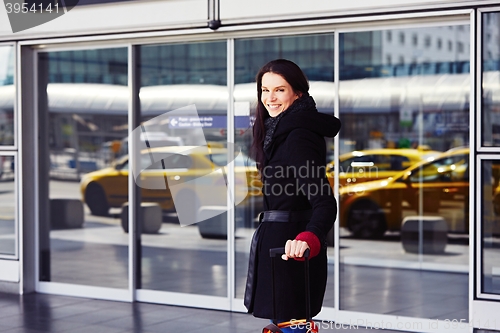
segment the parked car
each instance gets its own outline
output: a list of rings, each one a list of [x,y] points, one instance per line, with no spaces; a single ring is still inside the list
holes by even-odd
[[[180,137],[174,136],[170,136],[163,132],[158,132],[148,131],[147,134],[143,133],[140,134],[140,141],[144,142],[148,141],[148,146],[154,148],[160,147],[177,146],[183,146],[185,141]],[[120,148],[119,152],[119,156],[123,156],[128,154],[128,143],[129,139],[128,136],[121,140]]]
[[[394,149],[386,148],[384,149],[373,149],[357,151],[353,151],[339,156],[340,163],[339,168],[339,180],[340,186],[351,185],[369,181],[391,177],[413,165],[423,160],[430,161],[442,152],[430,150],[410,149]],[[333,187],[334,170],[333,172],[334,163],[333,161],[327,164],[327,174],[330,180]]]
[[[221,202],[225,203],[226,197],[227,152],[225,148],[198,147],[192,146],[171,146],[150,149],[141,152],[141,170],[140,177],[136,179],[136,183],[141,187],[141,201],[146,202],[157,202],[164,211],[175,211],[174,201],[182,202],[183,197],[199,200],[198,204],[209,205],[220,205]],[[104,216],[108,215],[110,207],[121,207],[128,199],[128,191],[129,157],[124,155],[114,166],[86,174],[81,179],[81,191],[82,199],[87,205],[93,215]],[[235,181],[237,190],[235,194],[236,199],[246,195],[250,180],[254,179],[257,172],[255,165],[247,156],[241,155],[235,162]],[[175,195],[180,197],[174,199],[170,188],[172,183],[183,184],[182,191]],[[195,183],[196,178],[203,180]],[[151,164],[152,159],[157,162]],[[247,184],[240,184],[246,180]],[[187,196],[189,191],[192,196]]]
[[[345,186],[340,188],[340,226],[348,228],[356,237],[369,238],[378,237],[384,234],[386,230],[399,230],[404,217],[410,215],[420,215],[441,216],[447,221],[449,232],[468,232],[469,182],[469,148],[462,148],[441,154],[430,161],[422,161],[395,175],[394,177]]]

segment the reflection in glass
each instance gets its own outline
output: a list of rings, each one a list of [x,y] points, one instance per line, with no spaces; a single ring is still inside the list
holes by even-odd
[[[40,280],[103,287],[128,288],[128,236],[122,227],[124,218],[121,214],[128,195],[127,173],[122,171],[118,167],[124,152],[128,130],[127,48],[54,52],[39,54],[39,76],[44,83],[39,86],[40,134],[40,204]]]
[[[426,318],[453,319],[468,319],[468,300],[469,168],[469,96],[470,92],[469,57],[469,26],[451,26],[447,27],[433,27],[345,33],[340,34],[340,81],[339,85],[340,117],[343,125],[340,135],[340,229],[341,283],[340,308],[345,310]]]
[[[16,255],[16,222],[15,213],[16,209],[15,192],[15,170],[14,156],[5,156],[0,153],[0,246],[0,255]],[[14,75],[14,70],[15,50],[13,46],[0,46],[0,147],[11,146],[15,143],[14,134],[14,104],[15,98]]]
[[[10,156],[0,155],[0,255],[16,255],[16,207],[15,184],[15,164],[14,156]]]
[[[498,99],[498,93],[500,82],[500,52],[498,47],[500,40],[499,27],[500,29],[500,12],[482,13],[482,82],[482,116],[481,133],[483,146],[500,146],[500,111]]]
[[[481,177],[482,181],[480,185],[481,187],[482,219],[481,242],[482,260],[482,293],[500,294],[500,200],[500,161],[494,160],[492,161],[483,161],[481,168],[482,172]]]
[[[249,120],[252,116],[255,110],[257,94],[256,90],[255,77],[259,69],[269,61],[274,59],[283,58],[293,61],[301,67],[310,82],[310,93],[316,102],[318,111],[333,114],[334,70],[334,34],[317,34],[304,36],[240,39],[235,41],[235,86],[234,90],[235,102],[235,143],[241,151],[248,155],[252,140],[252,133]],[[237,298],[243,298],[248,266],[248,255],[252,235],[258,224],[257,214],[264,209],[260,178],[255,166],[255,162],[248,158],[247,177],[247,183],[249,187],[249,193],[246,201],[236,207],[236,242],[235,293]],[[324,306],[334,307],[333,270],[333,265],[330,265],[327,291],[325,297]],[[333,160],[333,140],[329,139],[327,143],[329,160]],[[329,257],[333,260],[333,246],[329,250]]]
[[[139,139],[142,150],[140,155],[146,159],[149,166],[141,172],[141,199],[143,206],[147,201],[160,204],[164,221],[158,234],[141,236],[141,278],[137,288],[225,297],[227,296],[227,182],[225,177],[228,148],[227,143],[227,107],[228,99],[226,41],[203,43],[151,45],[140,47],[140,90],[142,131],[145,137]],[[194,221],[212,216],[198,223]],[[142,144],[147,138],[149,145]]]
[[[13,46],[0,46],[0,146],[14,145],[14,102],[15,98],[14,79],[14,70],[15,50]]]

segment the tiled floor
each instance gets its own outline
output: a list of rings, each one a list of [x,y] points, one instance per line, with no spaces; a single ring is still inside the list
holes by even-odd
[[[192,333],[251,333],[261,332],[262,328],[267,324],[266,320],[255,318],[248,314],[161,305],[142,303],[126,303],[41,294],[30,294],[22,296],[7,294],[0,294],[0,333],[36,333],[49,332],[60,333],[64,332],[77,333],[128,333],[132,332],[155,333],[173,333],[177,332]],[[361,333],[374,332],[374,330],[360,328],[334,330],[334,324],[328,325],[324,324],[320,332],[348,332],[355,331]]]
[[[466,274],[458,273],[423,271],[419,271],[389,268],[381,268],[346,265],[341,265],[341,276],[340,301],[341,309],[354,311],[445,320],[468,320],[468,278]]]

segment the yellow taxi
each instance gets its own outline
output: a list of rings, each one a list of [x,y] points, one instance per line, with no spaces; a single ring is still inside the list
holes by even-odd
[[[373,149],[354,151],[339,156],[340,163],[339,168],[339,182],[340,186],[351,185],[364,182],[391,177],[420,161],[425,160],[429,161],[441,153],[437,151],[405,148],[397,149],[388,148],[384,149]],[[331,184],[333,187],[334,171],[333,173],[334,162],[328,163],[326,171]]]
[[[185,197],[199,202],[192,204],[219,205],[227,203],[227,150],[223,148],[213,148],[209,146],[168,146],[170,147],[152,148],[141,152],[140,163],[141,174],[134,180],[141,190],[141,202],[157,202],[164,211],[175,211],[174,203],[178,198],[180,203]],[[80,181],[80,188],[83,202],[87,205],[93,215],[107,216],[111,207],[120,207],[128,201],[128,192],[129,158],[125,155],[111,167],[85,174]],[[234,164],[236,189],[235,194],[235,203],[246,197],[250,181],[255,179],[257,172],[255,165],[249,158],[241,153],[235,153],[235,159]],[[183,188],[174,192],[173,187],[179,188]]]
[[[399,230],[404,217],[411,215],[420,215],[441,216],[446,220],[449,232],[468,232],[469,182],[469,148],[459,148],[442,154],[429,161],[422,161],[389,178],[349,185],[340,188],[340,208],[339,212],[340,226],[349,229],[354,236],[364,238],[373,238],[382,236],[386,230]]]

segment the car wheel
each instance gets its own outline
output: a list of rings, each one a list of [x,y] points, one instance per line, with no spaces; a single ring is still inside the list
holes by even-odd
[[[90,210],[93,215],[100,216],[107,216],[109,211],[109,205],[107,201],[105,193],[102,187],[95,183],[90,183],[87,187],[85,194],[85,201]]]
[[[384,235],[387,228],[383,212],[377,204],[370,200],[361,200],[352,205],[348,214],[348,229],[352,232],[353,236],[360,238],[378,238]]]

